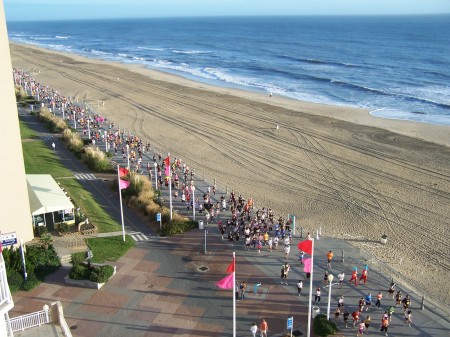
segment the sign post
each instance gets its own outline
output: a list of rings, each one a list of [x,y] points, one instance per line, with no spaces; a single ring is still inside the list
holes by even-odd
[[[290,328],[290,336],[292,337],[293,335],[293,315],[291,318],[290,316],[287,320],[287,327],[288,331]]]
[[[160,222],[160,232],[162,228],[162,222],[161,213],[157,213],[156,216],[156,220]]]
[[[18,240],[17,241],[17,236],[16,232],[10,232],[12,233],[8,233],[0,234],[0,242],[3,247],[17,244]]]

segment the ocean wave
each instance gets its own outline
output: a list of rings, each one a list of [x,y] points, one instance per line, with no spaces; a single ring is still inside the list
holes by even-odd
[[[83,48],[83,51],[86,52],[90,53],[97,56],[109,56],[113,55],[113,54],[109,52],[105,52],[93,49],[85,48]]]
[[[209,51],[191,50],[186,50],[172,49],[171,47],[171,52],[178,54],[207,54],[212,53]]]
[[[288,55],[284,54],[275,56],[281,59],[286,59],[291,61],[303,63],[308,64],[313,64],[329,66],[345,67],[352,68],[367,68],[367,66],[364,66],[352,63],[346,62],[329,61],[310,58],[301,58]]]
[[[68,39],[71,37],[69,36],[62,36],[56,35],[55,38],[58,39]]]
[[[159,51],[164,51],[165,49],[166,48],[154,47],[147,47],[139,46],[135,49],[144,50]]]
[[[372,116],[389,119],[405,120],[418,122],[431,124],[444,125],[450,125],[450,115],[432,114],[421,111],[413,111],[413,112],[397,109],[383,108],[381,109],[376,109],[369,112]]]

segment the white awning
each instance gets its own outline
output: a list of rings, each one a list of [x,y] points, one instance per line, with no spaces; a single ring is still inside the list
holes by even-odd
[[[26,175],[30,207],[32,215],[37,215],[70,209],[74,208],[73,204],[51,175],[45,174],[30,174]]]

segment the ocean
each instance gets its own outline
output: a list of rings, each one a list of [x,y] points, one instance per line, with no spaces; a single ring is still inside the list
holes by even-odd
[[[366,108],[373,116],[445,125],[450,125],[450,15],[431,15],[427,16],[313,16],[257,17],[168,18],[81,21],[7,22],[9,38],[12,41],[104,60],[133,64],[137,64],[214,85],[240,88],[312,102]]]

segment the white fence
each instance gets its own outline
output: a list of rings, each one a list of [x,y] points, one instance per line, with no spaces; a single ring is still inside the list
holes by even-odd
[[[42,310],[37,312],[13,318],[10,319],[11,328],[13,332],[20,331],[30,328],[42,325],[42,324],[46,324],[50,322],[49,317],[49,310]]]

